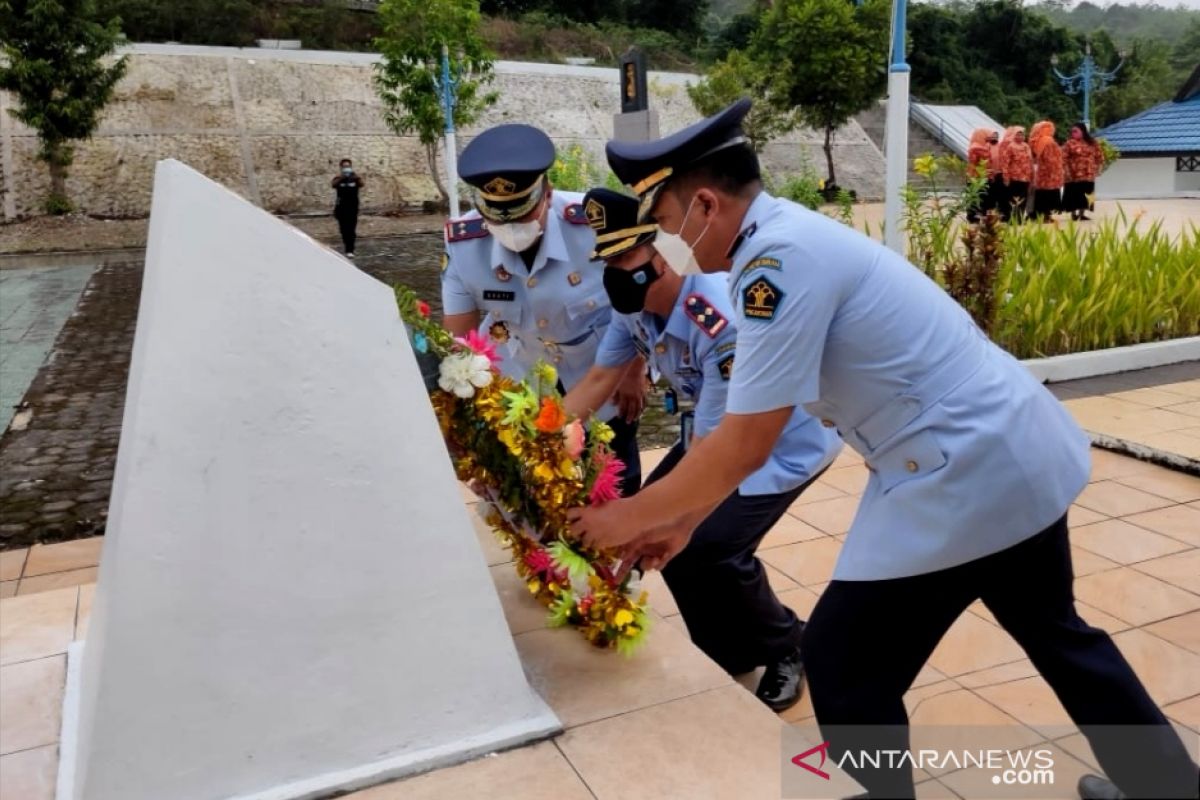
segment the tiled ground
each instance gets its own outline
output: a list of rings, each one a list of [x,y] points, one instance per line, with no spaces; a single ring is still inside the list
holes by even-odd
[[[514,576],[505,554],[480,524],[481,541],[529,678],[569,727],[559,739],[351,795],[356,800],[462,797],[523,798],[777,798],[779,730],[762,707],[689,645],[674,603],[656,573],[646,579],[655,611],[662,617],[644,653],[628,662],[584,648],[570,632],[543,629],[543,615]],[[1093,450],[1093,480],[1072,511],[1077,597],[1084,618],[1110,632],[1171,720],[1200,732],[1200,479],[1100,450]],[[0,796],[31,800],[52,798],[66,645],[86,630],[100,539],[0,553],[0,576],[7,600],[0,601]],[[914,722],[1012,725],[1022,736],[1036,741],[1067,721],[1064,711],[1028,660],[981,606],[975,605],[953,626],[906,698]],[[797,502],[759,550],[780,596],[802,616],[808,614],[827,580],[866,476],[858,457],[849,453]],[[1074,776],[1091,768],[1091,754],[1077,735],[1056,739],[1058,780],[1049,797],[1074,797]],[[971,797],[970,774],[918,775],[918,797]],[[785,721],[812,720],[808,699],[782,716]],[[645,453],[650,466],[662,451]]]
[[[1200,362],[1193,361],[1168,366],[1054,384],[1050,388],[1064,403],[1082,427],[1092,433],[1178,455],[1190,461],[1195,470],[1200,471]]]

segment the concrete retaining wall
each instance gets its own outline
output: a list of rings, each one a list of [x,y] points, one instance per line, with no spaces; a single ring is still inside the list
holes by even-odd
[[[94,139],[79,146],[67,188],[82,213],[106,216],[142,216],[148,213],[154,163],[166,157],[180,160],[272,211],[293,213],[327,211],[333,203],[329,182],[341,157],[351,157],[368,184],[362,200],[367,209],[381,211],[419,204],[438,197],[427,172],[425,152],[415,137],[397,137],[386,126],[371,81],[375,56],[367,54],[135,44],[129,48],[129,67]],[[560,146],[579,143],[601,160],[604,141],[612,136],[612,114],[619,109],[618,73],[613,69],[499,61],[495,86],[501,98],[476,126],[459,133],[460,148],[483,127],[507,121],[523,121],[543,127]],[[37,142],[31,131],[4,113],[0,115],[0,168],[5,218],[36,214],[49,183],[46,168],[35,160]],[[866,199],[882,197],[883,161],[880,152],[855,121],[837,133],[836,155],[839,182]],[[698,119],[684,89],[696,76],[674,73],[651,73],[651,96],[665,135]],[[776,177],[799,170],[805,161],[822,169],[821,136],[806,129],[767,145],[763,163]],[[0,97],[0,105],[13,105],[13,97]]]

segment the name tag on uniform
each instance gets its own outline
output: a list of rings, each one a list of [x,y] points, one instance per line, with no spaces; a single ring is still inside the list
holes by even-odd
[[[486,302],[488,300],[497,301],[511,301],[515,300],[515,291],[489,290],[485,290],[483,293],[483,298]]]

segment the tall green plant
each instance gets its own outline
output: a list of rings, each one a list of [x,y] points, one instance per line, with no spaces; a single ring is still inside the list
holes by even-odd
[[[44,206],[49,213],[67,213],[73,208],[65,188],[68,171],[74,159],[75,143],[90,138],[99,124],[100,114],[126,70],[126,58],[108,59],[122,39],[118,21],[114,18],[103,24],[96,20],[94,0],[0,0],[0,89],[14,93],[19,105],[9,113],[36,131],[40,146],[36,157],[48,166],[51,186]]]
[[[416,134],[425,148],[430,173],[444,202],[448,203],[448,192],[438,172],[437,161],[440,138],[444,130],[444,115],[437,86],[441,71],[442,46],[449,46],[452,73],[458,77],[454,121],[457,129],[473,123],[481,112],[496,101],[496,94],[483,91],[494,78],[493,60],[479,33],[481,22],[478,0],[383,0],[378,9],[382,33],[374,42],[383,59],[375,65],[374,87],[383,102],[385,122],[397,135]]]
[[[1019,357],[1048,356],[1200,334],[1200,282],[1197,278],[1197,266],[1200,262],[1200,227],[1193,225],[1174,238],[1165,232],[1158,221],[1144,228],[1122,216],[1101,221],[1091,231],[1074,226],[1006,226],[1003,236],[1005,252],[996,290],[1001,303],[994,334],[996,341]]]
[[[955,257],[962,217],[968,209],[977,205],[986,183],[986,178],[966,178],[966,187],[949,193],[946,189],[950,176],[966,175],[963,161],[954,156],[937,157],[931,154],[926,154],[913,159],[913,170],[927,181],[927,188],[923,191],[907,183],[902,190],[903,211],[901,223],[907,236],[909,260],[920,268],[929,277],[938,280],[941,272]]]

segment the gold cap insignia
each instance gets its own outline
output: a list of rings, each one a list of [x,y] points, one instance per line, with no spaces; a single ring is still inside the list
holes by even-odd
[[[516,183],[499,176],[497,176],[482,187],[485,192],[498,197],[505,197],[510,196],[516,193]]]
[[[603,205],[595,199],[591,197],[585,205],[584,212],[589,224],[593,229],[600,230],[604,228],[606,223],[606,211]]]

